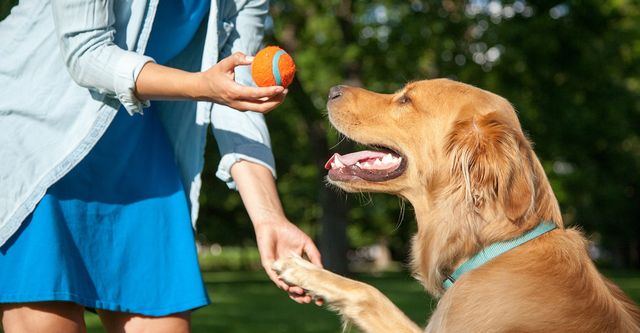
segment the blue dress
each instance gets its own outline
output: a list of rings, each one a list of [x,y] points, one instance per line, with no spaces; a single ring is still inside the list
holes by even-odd
[[[69,301],[91,308],[136,313],[151,316],[161,316],[193,309],[207,305],[209,301],[199,268],[187,199],[167,136],[152,105],[143,116],[130,116],[121,108],[106,132],[91,152],[73,170],[51,187],[21,228],[0,250],[0,303],[15,303],[45,301]],[[159,5],[146,54],[160,63],[165,63],[185,48],[209,11],[209,0],[162,0]]]

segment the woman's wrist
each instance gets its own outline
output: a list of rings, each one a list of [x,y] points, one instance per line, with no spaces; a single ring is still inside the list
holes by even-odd
[[[283,222],[287,222],[276,188],[274,180],[270,170],[259,164],[242,160],[235,163],[231,168],[231,174],[237,186],[246,209],[254,226],[264,225]]]
[[[258,227],[268,225],[278,224],[288,222],[288,220],[282,211],[277,212],[275,211],[263,211],[252,214],[254,216],[250,216],[253,227]]]
[[[137,97],[144,100],[164,100],[187,99],[193,99],[200,98],[206,94],[202,92],[201,73],[193,73],[161,65],[149,61],[141,70],[136,80],[135,92]]]
[[[189,73],[186,81],[184,86],[186,91],[185,92],[185,98],[193,100],[204,101],[212,101],[208,93],[207,84],[206,80],[202,72],[196,72],[194,73]]]

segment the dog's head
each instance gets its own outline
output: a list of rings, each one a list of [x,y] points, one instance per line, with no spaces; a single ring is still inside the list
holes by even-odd
[[[370,146],[372,150],[342,155],[336,154],[327,162],[328,180],[346,191],[364,191],[393,193],[405,197],[415,206],[460,197],[466,208],[486,220],[507,219],[517,225],[534,212],[539,180],[541,169],[529,142],[522,131],[515,111],[507,100],[495,94],[461,83],[445,79],[436,79],[410,83],[398,92],[391,94],[380,94],[358,88],[338,86],[331,89],[328,102],[329,119],[337,130],[357,142]]]

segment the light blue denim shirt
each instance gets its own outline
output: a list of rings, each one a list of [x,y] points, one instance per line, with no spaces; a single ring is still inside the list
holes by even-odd
[[[104,132],[122,104],[133,117],[149,103],[137,99],[133,92],[135,80],[144,64],[154,59],[143,56],[159,0],[22,0],[0,24],[0,247],[13,235],[50,186],[72,169],[92,148]],[[158,103],[158,112],[169,137],[191,205],[192,221],[197,219],[200,176],[204,162],[204,149],[207,127],[211,127],[222,156],[216,174],[232,188],[236,188],[229,172],[231,167],[238,160],[247,160],[267,166],[275,176],[275,168],[268,131],[262,113],[240,112],[225,106],[207,102],[165,101]],[[268,0],[212,0],[210,13],[190,45],[168,65],[190,71],[207,70],[219,60],[237,51],[254,55],[261,46],[265,19],[268,12]],[[245,85],[253,85],[248,66],[236,68],[236,80]]]

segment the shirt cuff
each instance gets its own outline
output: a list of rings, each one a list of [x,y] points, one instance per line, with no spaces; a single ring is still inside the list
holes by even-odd
[[[231,167],[237,162],[243,160],[259,164],[268,168],[271,172],[274,178],[277,178],[274,157],[271,150],[267,146],[259,144],[249,144],[236,147],[235,152],[223,155],[217,168],[216,176],[227,184],[230,189],[237,190],[236,185],[231,175]]]
[[[135,86],[136,80],[144,65],[149,62],[155,62],[153,58],[131,52],[127,52],[122,54],[116,65],[114,79],[114,90],[118,99],[131,116],[135,113],[142,113],[144,107],[149,107],[150,105],[149,100],[139,100],[135,94]]]

